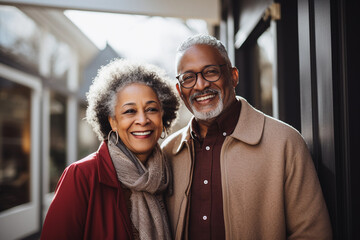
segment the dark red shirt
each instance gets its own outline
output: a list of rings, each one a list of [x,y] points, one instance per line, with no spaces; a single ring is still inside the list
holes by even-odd
[[[209,128],[205,139],[200,139],[199,128],[197,123],[194,119],[191,126],[191,134],[194,141],[195,157],[193,178],[191,190],[189,224],[189,239],[198,240],[204,239],[221,240],[225,239],[225,231],[223,211],[223,204],[221,180],[220,159],[221,148],[226,136],[230,135],[235,128],[239,117],[242,102],[234,101],[225,112],[223,112]]]

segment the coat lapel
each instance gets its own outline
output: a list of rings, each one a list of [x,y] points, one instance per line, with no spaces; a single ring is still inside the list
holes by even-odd
[[[115,169],[108,150],[107,144],[104,140],[100,146],[97,154],[99,154],[98,161],[97,166],[98,164],[98,172],[99,182],[108,186],[116,189],[117,195],[116,193],[118,209],[121,213],[121,216],[124,226],[126,226],[126,230],[130,239],[132,239],[132,225],[130,217],[130,213],[128,213],[126,202],[124,195],[123,189],[121,187],[120,183],[117,178]]]

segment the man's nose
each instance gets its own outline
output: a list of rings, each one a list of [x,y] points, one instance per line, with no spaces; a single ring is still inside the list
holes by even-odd
[[[210,86],[211,83],[203,78],[202,74],[200,73],[197,74],[197,78],[196,85],[195,83],[194,89],[198,90],[202,90]]]

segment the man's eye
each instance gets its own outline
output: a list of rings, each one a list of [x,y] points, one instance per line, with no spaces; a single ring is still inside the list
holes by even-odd
[[[219,74],[219,70],[217,69],[206,69],[204,72],[204,74],[208,75],[209,74],[210,75]]]
[[[182,81],[191,81],[195,79],[193,78],[195,78],[193,74],[188,74],[184,75],[182,79],[184,80]]]

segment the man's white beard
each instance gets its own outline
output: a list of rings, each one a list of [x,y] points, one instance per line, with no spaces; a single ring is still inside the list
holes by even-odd
[[[221,92],[218,92],[219,100],[215,109],[211,111],[207,112],[203,112],[197,111],[193,104],[191,102],[190,105],[195,119],[197,119],[205,121],[212,119],[220,115],[220,114],[223,110],[223,104]]]

